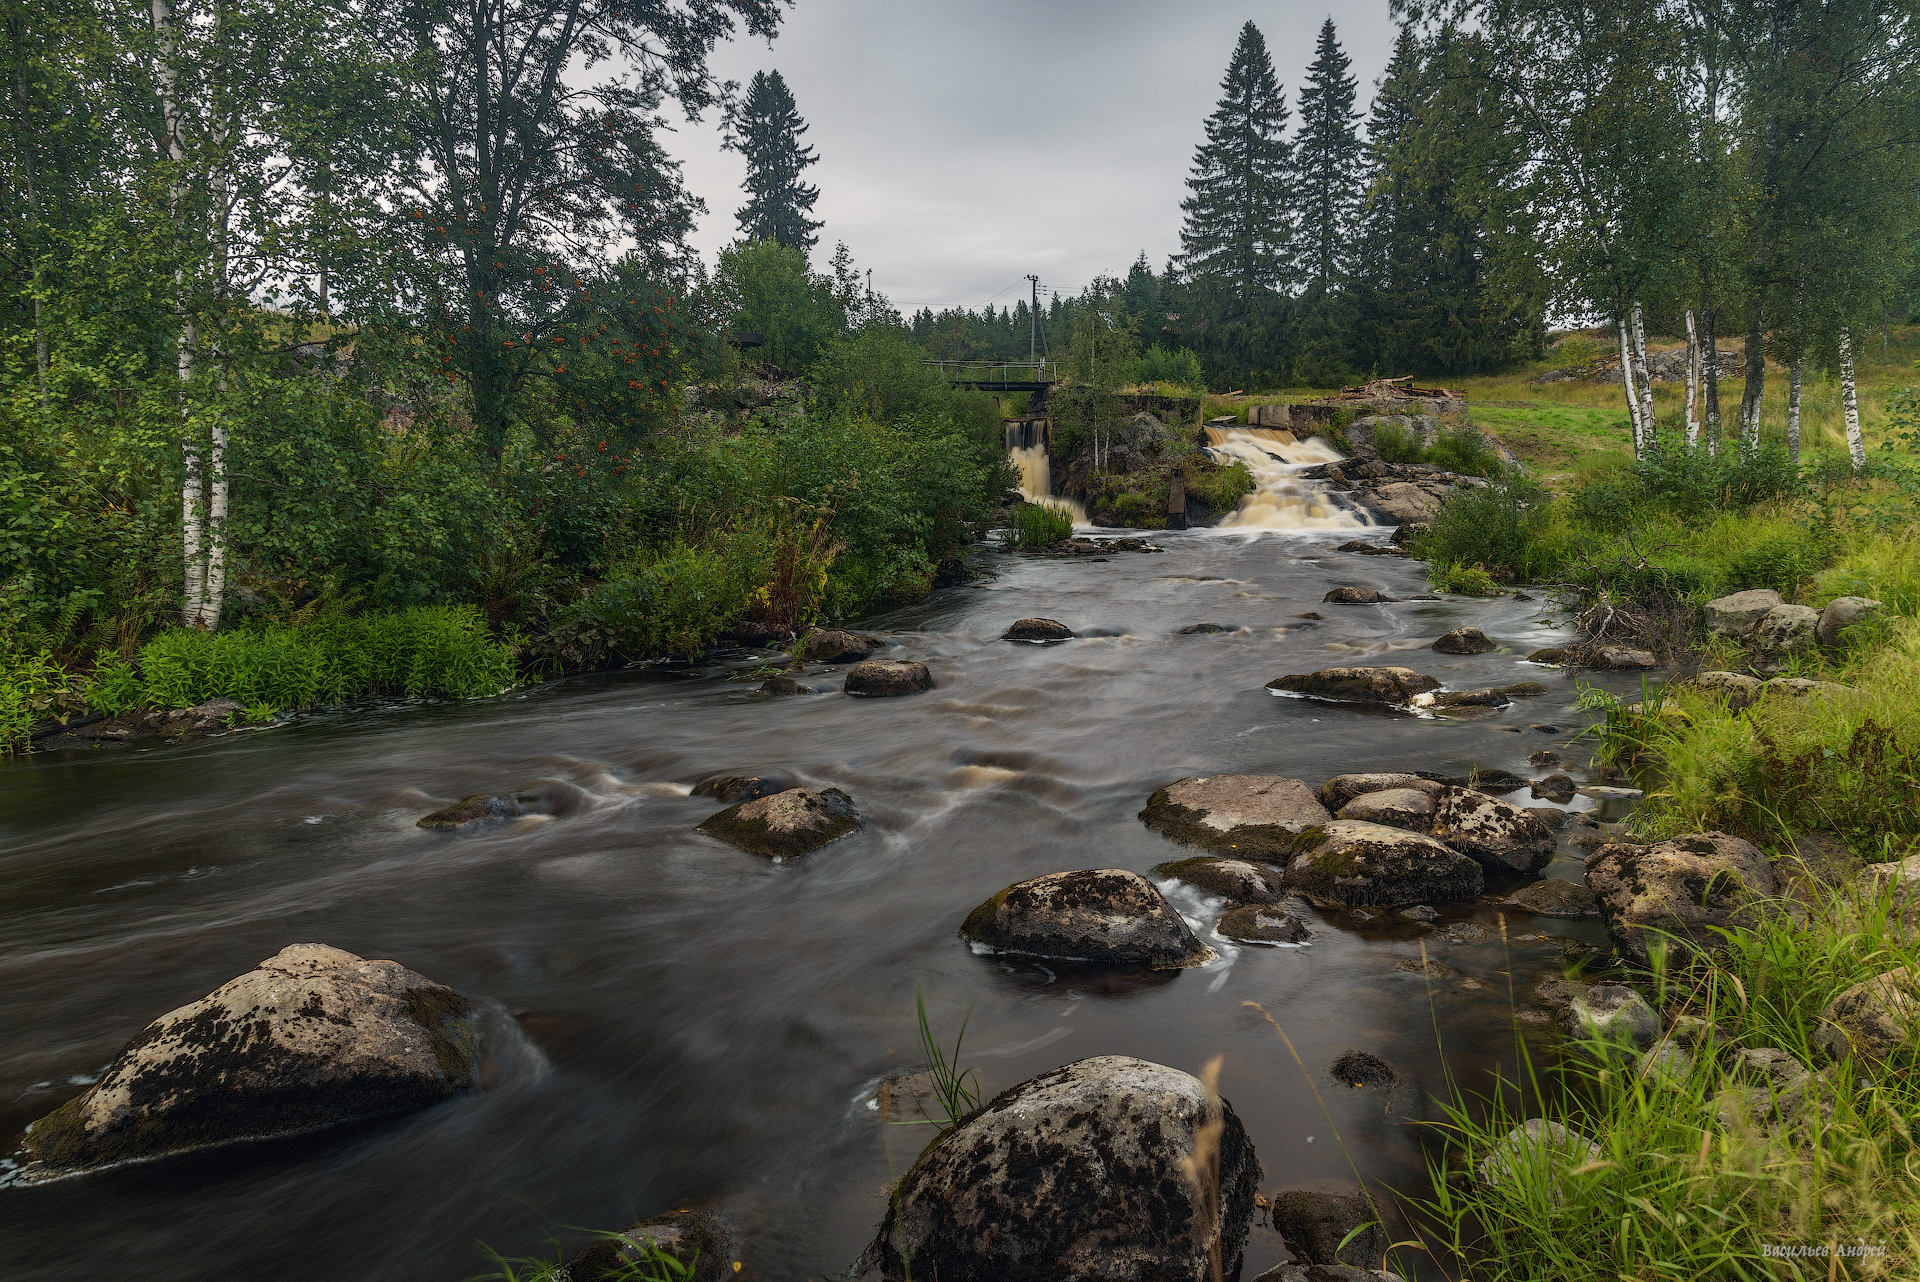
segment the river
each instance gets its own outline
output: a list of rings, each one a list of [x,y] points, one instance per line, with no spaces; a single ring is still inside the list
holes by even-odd
[[[0,1254],[12,1279],[464,1279],[487,1270],[476,1243],[525,1254],[571,1226],[616,1227],[680,1204],[724,1209],[741,1228],[749,1277],[792,1279],[838,1274],[872,1234],[887,1186],[930,1136],[925,1128],[884,1126],[867,1103],[883,1075],[917,1065],[915,990],[948,1042],[971,1010],[962,1057],[994,1091],[1081,1056],[1127,1053],[1195,1072],[1213,1055],[1266,1172],[1261,1188],[1352,1188],[1356,1173],[1413,1191],[1423,1184],[1419,1127],[1448,1067],[1472,1091],[1514,1060],[1507,971],[1522,1006],[1567,939],[1603,943],[1600,925],[1511,914],[1503,947],[1494,903],[1443,906],[1436,928],[1468,920],[1495,928],[1483,943],[1449,944],[1431,927],[1318,913],[1308,947],[1232,946],[1212,935],[1207,901],[1167,883],[1221,956],[1203,968],[1152,976],[1082,973],[974,954],[954,933],[968,909],[1013,880],[1080,867],[1148,868],[1184,853],[1135,818],[1152,790],[1187,774],[1274,773],[1319,782],[1346,770],[1508,768],[1529,776],[1528,753],[1565,744],[1582,724],[1572,679],[1520,657],[1566,636],[1549,601],[1447,599],[1353,608],[1319,604],[1327,589],[1350,584],[1405,598],[1424,591],[1421,564],[1331,550],[1351,533],[1199,530],[1154,536],[1166,552],[1094,558],[985,554],[992,577],[866,622],[902,655],[927,662],[938,688],[913,697],[861,701],[838,694],[840,672],[807,677],[824,693],[775,700],[709,666],[695,675],[639,670],[571,679],[475,702],[343,709],[182,746],[31,755],[0,765],[0,1119],[11,1134],[80,1090],[151,1019],[212,990],[292,942],[315,941],[402,963],[477,1000],[486,1010],[481,1089],[429,1110],[284,1141],[246,1145],[0,1194]],[[867,829],[801,860],[775,865],[693,831],[717,807],[687,785],[717,772],[787,772],[807,786],[844,788],[868,818]],[[1414,718],[1269,694],[1273,676],[1359,662],[1405,663],[1460,688],[1543,679],[1551,692],[1477,721]],[[550,788],[561,811],[477,836],[425,832],[416,818],[471,792]],[[1325,1066],[1350,1047],[1379,1053],[1406,1079],[1397,1095],[1335,1086]],[[1082,638],[1046,647],[997,640],[1010,621],[1032,614],[1066,621]],[[1504,649],[1466,658],[1418,648],[1463,623],[1483,627]],[[1422,940],[1456,975],[1433,985],[1404,969]],[[1254,1231],[1244,1277],[1284,1257],[1272,1232]],[[1304,1071],[1247,1001],[1260,1001],[1288,1032]],[[1579,856],[1563,848],[1547,875],[1579,880]],[[1179,636],[1201,621],[1240,631]],[[1636,678],[1585,677],[1624,691]]]

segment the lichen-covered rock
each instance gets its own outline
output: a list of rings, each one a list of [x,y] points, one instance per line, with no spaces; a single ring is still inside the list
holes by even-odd
[[[1319,794],[1322,804],[1330,810],[1337,811],[1356,798],[1369,793],[1402,788],[1414,788],[1431,794],[1439,791],[1445,785],[1417,774],[1378,772],[1344,774],[1331,777],[1322,784]]]
[[[869,658],[878,645],[874,640],[840,629],[826,628],[814,630],[806,636],[802,645],[797,645],[794,650],[795,656],[808,661],[827,664],[858,663]]]
[[[1165,969],[1198,965],[1213,956],[1153,884],[1136,873],[1116,868],[1061,872],[1019,882],[1000,891],[974,909],[959,928],[961,937],[979,948],[1017,955]]]
[[[1521,809],[1482,792],[1458,787],[1447,787],[1437,798],[1431,833],[1439,841],[1490,866],[1528,875],[1547,865],[1553,854],[1553,837],[1544,824]]]
[[[439,831],[468,831],[494,826],[531,813],[528,807],[516,796],[509,794],[485,794],[467,797],[453,805],[432,813],[416,821],[420,828]]]
[[[1510,905],[1535,915],[1556,918],[1580,918],[1598,915],[1599,910],[1595,895],[1583,885],[1556,879],[1542,879],[1523,888],[1506,900]]]
[[[206,997],[163,1015],[128,1043],[94,1086],[29,1127],[21,1149],[29,1182],[241,1140],[291,1134],[360,1118],[432,1105],[470,1086],[476,1066],[471,1002],[392,960],[367,960],[322,943],[291,945]]]
[[[724,803],[744,801],[771,796],[795,787],[791,780],[783,776],[749,776],[717,774],[703,779],[693,787],[690,795],[697,797],[711,797]]]
[[[1239,942],[1267,944],[1288,944],[1309,942],[1313,937],[1312,931],[1300,917],[1268,906],[1248,904],[1232,909],[1222,915],[1216,927],[1220,935]]]
[[[852,832],[860,826],[860,817],[849,795],[832,787],[818,794],[799,788],[791,788],[773,795],[737,803],[709,817],[698,826],[699,830],[753,853],[781,859],[804,854]]]
[[[1432,827],[1437,809],[1435,795],[1441,788],[1436,786],[1430,789],[1406,787],[1366,793],[1356,797],[1339,810],[1336,818],[1381,824],[1416,832],[1428,832]]]
[[[1076,635],[1071,629],[1055,620],[1040,618],[1024,618],[1014,622],[1003,635],[1001,639],[1023,641],[1057,641],[1071,639]]]
[[[1562,804],[1570,802],[1576,793],[1576,785],[1572,777],[1564,773],[1555,773],[1532,783],[1530,791],[1533,798],[1543,798]]]
[[[1616,951],[1639,965],[1649,964],[1649,948],[1657,944],[1710,949],[1722,941],[1712,928],[1748,922],[1761,910],[1761,902],[1775,897],[1778,887],[1766,856],[1745,840],[1718,831],[1687,835],[1653,845],[1612,844],[1601,848],[1587,862],[1583,880],[1594,893]]]
[[[1832,695],[1850,692],[1853,688],[1839,683],[1792,677],[1775,677],[1762,683],[1760,689],[1761,698],[1776,697],[1803,698],[1814,695]]]
[[[1837,1062],[1855,1055],[1866,1061],[1908,1068],[1920,1061],[1920,970],[1903,966],[1845,988],[1823,1011],[1814,1039],[1817,1046]]]
[[[845,694],[862,697],[892,697],[912,694],[932,688],[933,684],[929,670],[923,663],[908,661],[879,661],[869,660],[858,664],[848,672],[843,687]]]
[[[1340,604],[1371,604],[1392,603],[1394,599],[1386,596],[1376,590],[1351,587],[1343,587],[1330,590],[1323,598],[1323,603]]]
[[[1375,487],[1355,496],[1361,503],[1387,522],[1397,524],[1426,524],[1432,521],[1440,510],[1441,502],[1435,495],[1411,482],[1397,481]]]
[[[1884,607],[1875,599],[1853,596],[1833,598],[1821,611],[1816,627],[1816,639],[1821,646],[1836,647],[1842,645],[1845,639],[1842,635],[1844,629],[1864,622]]]
[[[1758,678],[1746,674],[1723,671],[1700,672],[1687,680],[1686,685],[1724,701],[1729,710],[1737,711],[1750,705],[1759,697],[1762,683]]]
[[[1490,652],[1498,648],[1496,643],[1486,636],[1482,630],[1472,627],[1463,627],[1446,633],[1432,643],[1430,648],[1441,653],[1464,655],[1475,655]]]
[[[1484,875],[1477,862],[1430,837],[1385,825],[1336,819],[1319,829],[1317,845],[1294,856],[1286,869],[1286,886],[1321,907],[1382,906],[1477,899],[1484,887]]]
[[[1572,997],[1563,1028],[1569,1038],[1585,1043],[1596,1043],[1642,1051],[1653,1045],[1659,1036],[1660,1026],[1658,1015],[1639,993],[1626,985],[1599,983]]]
[[[1002,1282],[1203,1282],[1237,1273],[1262,1171],[1244,1129],[1229,1104],[1188,1073],[1129,1057],[1102,1055],[1057,1068],[1006,1090],[929,1148],[899,1183],[864,1262],[890,1282],[932,1278]],[[1186,1164],[1200,1164],[1204,1180],[1183,1178]],[[1211,1215],[1202,1182],[1218,1186]],[[1208,1135],[1212,1152],[1198,1151]]]
[[[1293,1189],[1279,1192],[1270,1199],[1269,1221],[1298,1260],[1315,1265],[1345,1265],[1358,1269],[1373,1269],[1381,1265],[1389,1239],[1385,1230],[1386,1218],[1367,1194],[1340,1194],[1315,1190]]]
[[[1492,1147],[1477,1169],[1480,1182],[1488,1187],[1497,1187],[1517,1177],[1524,1179],[1544,1174],[1566,1172],[1600,1157],[1598,1145],[1559,1123],[1533,1117],[1512,1130]],[[1554,1200],[1559,1200],[1558,1181],[1555,1177],[1556,1195]]]
[[[1251,859],[1283,861],[1300,846],[1300,835],[1327,822],[1330,817],[1310,787],[1302,781],[1280,776],[1212,776],[1183,778],[1154,793],[1138,817],[1150,827],[1179,842]]]
[[[1162,863],[1151,870],[1156,877],[1177,879],[1239,904],[1264,905],[1280,902],[1281,897],[1279,873],[1273,868],[1238,859],[1204,856]]]
[[[1439,688],[1442,683],[1436,679],[1403,667],[1341,667],[1325,669],[1306,674],[1290,674],[1266,683],[1268,689],[1304,694],[1323,700],[1394,705],[1407,703],[1414,695]]]
[[[636,1269],[651,1265],[657,1268],[657,1254],[663,1252],[690,1269],[683,1282],[723,1282],[735,1276],[735,1237],[724,1220],[712,1213],[671,1211],[633,1225],[599,1241],[567,1263],[564,1278],[569,1282],[625,1282],[637,1276],[655,1277],[653,1267],[637,1273]]]
[[[1757,656],[1755,667],[1762,670],[1777,670],[1790,656],[1813,648],[1820,615],[1809,607],[1791,604],[1781,604],[1771,608],[1756,620],[1746,638],[1749,647]]]
[[[1704,622],[1709,631],[1736,637],[1744,637],[1759,619],[1771,609],[1784,603],[1781,594],[1775,590],[1762,588],[1738,592],[1707,602],[1703,608]]]
[[[1578,652],[1578,660],[1581,665],[1594,670],[1629,670],[1650,669],[1657,666],[1658,660],[1651,652],[1629,647],[1604,645],[1584,648]]]

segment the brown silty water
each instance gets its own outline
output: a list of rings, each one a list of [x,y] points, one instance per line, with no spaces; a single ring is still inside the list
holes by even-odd
[[[1320,781],[1347,770],[1504,768],[1537,777],[1526,756],[1548,745],[1581,763],[1574,681],[1519,657],[1564,638],[1546,601],[1436,599],[1360,608],[1320,604],[1332,586],[1372,587],[1404,599],[1424,590],[1420,564],[1331,551],[1336,535],[1209,531],[1156,535],[1164,554],[981,558],[995,576],[868,622],[897,655],[927,662],[937,688],[912,697],[864,701],[839,694],[840,672],[813,674],[813,697],[765,698],[715,665],[587,676],[474,702],[342,710],[188,745],[23,757],[0,767],[0,1092],[9,1134],[76,1094],[142,1026],[299,941],[399,960],[485,1008],[480,1089],[432,1109],[286,1140],[242,1145],[0,1195],[0,1253],[12,1278],[461,1279],[486,1271],[476,1242],[515,1255],[682,1205],[721,1208],[740,1226],[750,1275],[781,1279],[836,1275],[871,1237],[887,1187],[931,1136],[927,1127],[888,1126],[874,1096],[887,1075],[917,1066],[915,990],[948,1040],[971,1011],[962,1057],[994,1091],[1084,1056],[1124,1053],[1195,1072],[1214,1055],[1267,1174],[1261,1188],[1351,1189],[1358,1175],[1414,1192],[1422,1187],[1422,1129],[1449,1071],[1471,1092],[1514,1064],[1514,1010],[1558,964],[1564,940],[1602,943],[1599,925],[1533,918],[1492,902],[1444,905],[1432,925],[1318,912],[1306,947],[1238,946],[1212,933],[1220,901],[1163,883],[1219,957],[1192,971],[1130,975],[976,955],[954,932],[969,909],[1014,880],[1077,867],[1148,869],[1186,853],[1136,819],[1151,791],[1188,774],[1263,773]],[[786,772],[805,786],[844,788],[866,815],[866,829],[802,859],[776,865],[693,831],[717,804],[687,795],[692,781],[720,772]],[[1471,722],[1379,712],[1269,694],[1274,676],[1357,662],[1404,663],[1460,689],[1541,679],[1550,692]],[[545,788],[556,812],[474,836],[425,832],[415,819],[472,792]],[[1335,1085],[1326,1066],[1349,1048],[1378,1053],[1404,1080],[1393,1095]],[[998,640],[1007,623],[1032,614],[1066,621],[1081,638],[1047,647]],[[1465,623],[1484,628],[1503,649],[1463,658],[1421,648]],[[1284,1257],[1276,1237],[1255,1231],[1245,1277]],[[1424,943],[1453,975],[1433,982],[1404,969]],[[1247,1001],[1259,1001],[1288,1031],[1304,1071]],[[1563,849],[1547,874],[1579,880],[1579,855]],[[1489,928],[1479,942],[1447,942],[1461,923]],[[1234,631],[1180,636],[1201,621]]]

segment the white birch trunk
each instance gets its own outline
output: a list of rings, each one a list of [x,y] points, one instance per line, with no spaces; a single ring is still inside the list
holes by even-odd
[[[229,501],[229,481],[223,466],[228,437],[223,405],[217,405],[211,421],[207,482],[209,492],[205,583],[200,622],[209,632],[218,630],[223,609],[225,570],[225,530]],[[225,146],[228,136],[227,122],[223,119],[216,129],[215,141],[219,156],[212,192],[214,286],[216,298],[224,304],[228,285],[228,238],[231,185]],[[223,362],[218,365],[217,391],[222,402],[227,386]],[[216,348],[215,359],[220,362],[226,353]]]
[[[1787,416],[1787,436],[1790,459],[1796,466],[1799,462],[1801,449],[1801,410],[1805,356],[1802,352],[1795,356],[1789,368],[1789,394]]]
[[[1623,318],[1617,322],[1623,383],[1630,418],[1633,452],[1636,460],[1641,459],[1643,450],[1642,441],[1643,436],[1639,401],[1636,394],[1634,373],[1629,344],[1627,320]]]
[[[204,479],[200,452],[185,394],[195,375],[196,327],[186,311],[186,278],[184,269],[176,269],[174,283],[183,313],[176,346],[176,368],[182,391],[183,451],[182,538],[185,579],[181,621],[188,626],[200,625],[205,601]],[[151,16],[156,38],[156,74],[169,160],[176,168],[170,191],[176,222],[184,233],[186,185],[178,168],[185,160],[182,111],[176,92],[178,77],[170,0],[151,0]]]
[[[1859,414],[1853,357],[1851,347],[1850,328],[1842,327],[1839,340],[1840,378],[1848,447],[1853,470],[1857,473],[1865,469],[1866,458]]]
[[[1689,309],[1685,315],[1687,330],[1687,377],[1685,423],[1685,442],[1689,450],[1698,446],[1700,424],[1696,413],[1701,383],[1701,354],[1693,312]]]
[[[1647,361],[1642,305],[1636,301],[1631,308],[1633,344],[1638,391],[1641,405],[1642,437],[1644,447],[1650,450],[1655,443],[1656,427],[1650,372]]]

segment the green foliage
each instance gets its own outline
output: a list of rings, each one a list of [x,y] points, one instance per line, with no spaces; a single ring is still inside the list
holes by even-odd
[[[1443,505],[1430,530],[1418,536],[1412,545],[1414,554],[1437,564],[1479,566],[1500,581],[1524,581],[1553,574],[1561,563],[1560,549],[1546,535],[1554,520],[1549,495],[1532,479],[1517,474],[1497,477],[1486,486],[1456,494]]]
[[[9,755],[26,746],[31,729],[37,724],[60,713],[60,696],[67,688],[67,675],[49,653],[41,652],[34,654],[15,654],[0,661],[0,755]]]
[[[1143,354],[1138,367],[1138,380],[1143,383],[1165,383],[1177,385],[1196,395],[1202,395],[1207,390],[1204,373],[1199,356],[1191,350],[1182,348],[1169,349],[1156,343],[1149,346]]]
[[[811,272],[805,252],[769,239],[738,243],[721,251],[714,283],[730,314],[729,327],[735,332],[758,332],[764,342],[757,355],[783,369],[797,372],[809,368],[847,327],[846,309],[836,297],[832,279]]]
[[[1710,511],[1741,511],[1764,502],[1798,497],[1805,492],[1797,469],[1784,451],[1770,447],[1753,452],[1727,448],[1712,456],[1704,447],[1687,447],[1683,441],[1667,439],[1656,441],[1635,468],[1647,498],[1680,514],[1693,515]]]
[[[1374,425],[1374,445],[1382,460],[1395,463],[1435,465],[1465,475],[1492,476],[1498,474],[1503,466],[1500,457],[1480,431],[1469,422],[1454,424],[1436,436],[1431,444],[1425,443],[1417,431],[1411,430],[1410,420],[1390,420]]]
[[[1491,574],[1479,564],[1470,566],[1459,562],[1436,562],[1430,565],[1427,576],[1429,585],[1434,591],[1460,595],[1483,597],[1497,594],[1497,585]]]
[[[1072,537],[1072,518],[1065,509],[1047,503],[1021,503],[1012,510],[1008,541],[1018,547],[1042,547]]]
[[[743,240],[767,239],[804,252],[814,247],[819,222],[808,217],[819,195],[818,188],[799,180],[805,169],[818,161],[811,146],[802,146],[798,140],[809,130],[782,75],[777,71],[755,73],[746,95],[728,116],[725,146],[742,154],[748,169],[743,183],[749,199],[735,215]]]
[[[1791,601],[1800,583],[1828,558],[1828,542],[1816,532],[1797,526],[1789,526],[1768,535],[1741,549],[1728,558],[1725,585],[1734,591],[1752,588],[1772,588]]]
[[[931,1029],[922,995],[916,989],[916,1005],[919,1041],[924,1055],[925,1069],[935,1095],[943,1109],[942,1117],[925,1119],[941,1127],[943,1132],[950,1130],[979,1108],[982,1102],[976,1070],[959,1068],[960,1053],[969,1016],[963,1019],[951,1053],[943,1052]]]
[[[594,1235],[599,1241],[614,1244],[621,1258],[595,1273],[593,1282],[685,1282],[694,1277],[699,1255],[697,1250],[684,1261],[649,1237],[644,1243],[636,1243],[624,1233],[601,1230]],[[505,1257],[483,1244],[482,1251],[496,1268],[494,1272],[477,1276],[468,1282],[573,1282],[564,1252],[558,1249],[552,1259],[535,1256]]]
[[[750,608],[765,570],[765,545],[754,538],[716,538],[703,546],[676,545],[663,550],[645,552],[556,612],[546,644],[571,666],[601,664],[614,657],[643,658],[674,654],[696,655]]]

